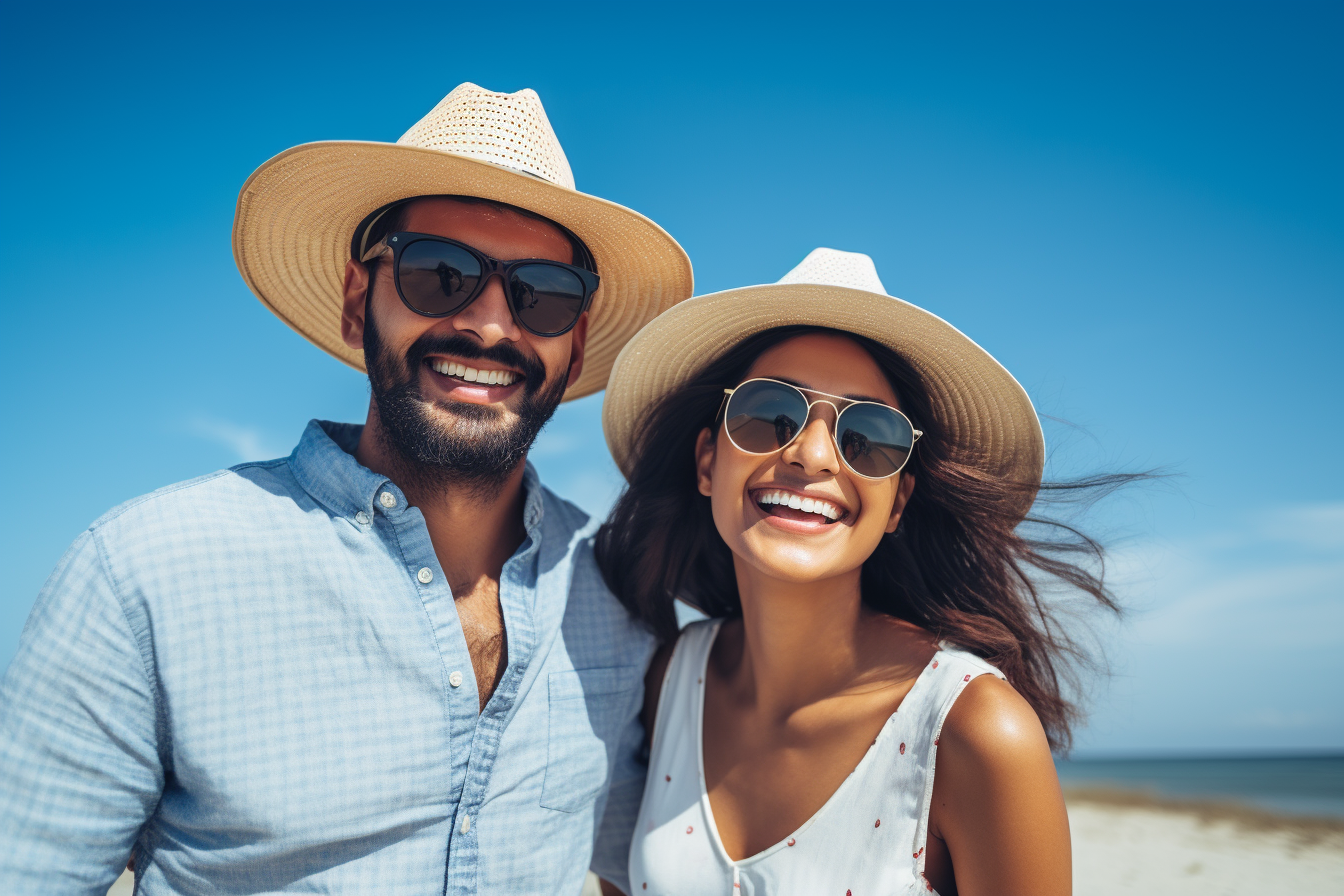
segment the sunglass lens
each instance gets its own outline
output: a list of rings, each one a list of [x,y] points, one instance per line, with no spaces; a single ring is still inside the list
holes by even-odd
[[[453,313],[460,309],[474,292],[482,274],[480,261],[473,254],[458,246],[434,240],[418,240],[405,247],[401,254],[398,269],[398,282],[403,297],[416,310],[427,315],[444,315]]]
[[[556,265],[540,264],[525,264],[513,269],[509,285],[516,313],[520,321],[533,332],[543,335],[560,333],[573,324],[582,312],[585,289],[582,280],[572,271]]]
[[[762,381],[750,381],[738,387],[730,397],[725,413],[725,427],[730,438],[742,450],[753,453],[768,453],[779,449],[789,442],[805,422],[808,411],[806,400],[796,389],[784,384]]]
[[[913,447],[914,437],[912,426],[905,417],[891,408],[873,404],[857,404],[846,407],[837,420],[836,438],[845,461],[856,473],[873,478],[880,478],[892,475],[903,467]]]

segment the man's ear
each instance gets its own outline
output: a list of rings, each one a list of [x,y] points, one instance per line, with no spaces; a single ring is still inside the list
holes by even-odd
[[[900,480],[892,512],[885,530],[889,534],[895,532],[905,508],[913,492],[915,485],[915,479],[912,474],[903,472],[899,474]]]
[[[698,435],[695,448],[697,480],[697,486],[700,493],[707,497],[711,495],[712,487],[712,473],[716,449],[716,442],[713,429],[705,428]]]
[[[363,350],[363,342],[367,292],[370,284],[369,271],[365,264],[350,260],[346,262],[343,290],[343,306],[341,320],[341,332],[343,340],[350,348]]]
[[[585,355],[586,339],[589,313],[584,311],[570,332],[571,340],[571,354],[566,385],[567,388],[573,385],[581,375]]]

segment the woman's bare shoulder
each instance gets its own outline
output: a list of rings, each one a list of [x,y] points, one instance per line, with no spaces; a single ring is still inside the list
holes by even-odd
[[[986,673],[976,677],[967,685],[948,713],[940,737],[940,764],[949,752],[959,754],[967,760],[984,766],[987,771],[1001,766],[1017,767],[1028,754],[1050,761],[1050,749],[1043,726],[1029,703],[1008,682]]]
[[[1009,684],[987,673],[972,680],[951,708],[940,733],[929,831],[955,870],[955,887],[961,894],[1068,894],[1070,873],[1068,820],[1046,733],[1029,703]],[[929,878],[938,887],[952,871],[943,867],[940,879]]]
[[[992,675],[980,675],[967,685],[949,712],[939,736],[935,789],[941,822],[972,818],[987,819],[1002,811],[1011,814],[1044,811],[1053,815],[1055,805],[1062,808],[1062,797],[1046,731],[1029,703],[1008,683]]]

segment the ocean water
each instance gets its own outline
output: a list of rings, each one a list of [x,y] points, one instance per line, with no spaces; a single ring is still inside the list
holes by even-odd
[[[1344,755],[1286,757],[1141,759],[1079,759],[1057,760],[1056,765],[1064,787],[1091,786],[1144,791],[1163,797],[1204,801],[1235,802],[1289,815],[1344,818]]]

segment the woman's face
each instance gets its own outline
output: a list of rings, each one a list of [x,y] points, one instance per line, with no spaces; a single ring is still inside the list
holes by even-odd
[[[794,582],[820,581],[857,570],[874,551],[883,534],[894,531],[915,484],[912,477],[904,473],[884,480],[865,479],[855,474],[842,462],[831,434],[836,412],[825,403],[815,405],[804,428],[783,450],[767,455],[752,455],[737,449],[720,425],[716,431],[702,430],[697,445],[698,487],[710,499],[715,526],[736,557],[771,578]],[[766,377],[790,382],[802,388],[858,399],[875,400],[900,408],[895,393],[871,356],[852,339],[828,334],[806,334],[783,342],[762,353],[743,378]],[[768,498],[777,499],[780,493],[829,502],[841,514],[835,521],[820,513],[790,509],[784,504],[763,502]]]

